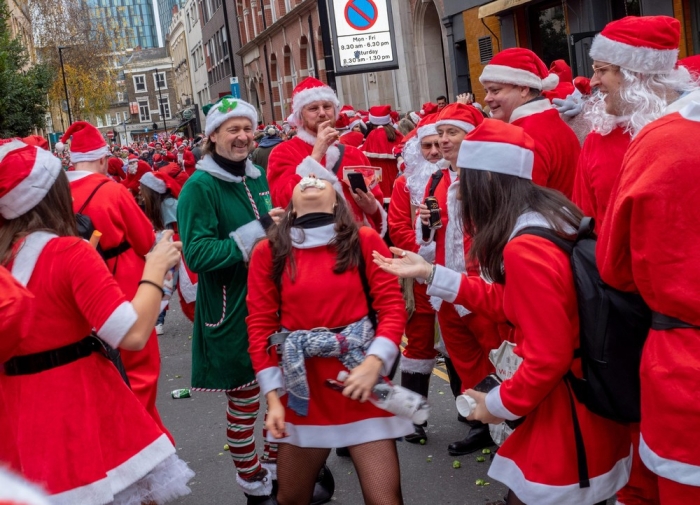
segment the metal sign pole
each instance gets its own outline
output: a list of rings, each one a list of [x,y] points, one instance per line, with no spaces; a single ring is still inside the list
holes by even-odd
[[[328,8],[326,0],[318,0],[319,21],[321,29],[322,42],[324,55],[327,84],[337,93],[334,62],[331,41],[331,36],[329,26]]]

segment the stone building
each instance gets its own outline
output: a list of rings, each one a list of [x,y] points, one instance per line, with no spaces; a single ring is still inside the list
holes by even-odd
[[[172,19],[166,39],[168,43],[170,56],[172,57],[175,89],[177,98],[177,109],[178,111],[192,104],[193,95],[192,82],[190,74],[189,56],[188,46],[186,38],[185,17],[184,11],[179,10],[176,5],[173,9]]]
[[[193,102],[197,107],[199,117],[200,125],[204,126],[205,122],[205,117],[201,108],[211,102],[211,98],[209,91],[208,73],[204,53],[204,47],[202,37],[202,28],[200,22],[200,6],[198,0],[187,0],[183,8],[185,19],[185,34],[189,56],[188,56]]]
[[[29,13],[29,7],[26,0],[7,0],[7,5],[9,13],[9,26],[12,37],[19,37],[22,44],[27,50],[30,64],[36,62],[36,55],[33,38],[32,29]]]

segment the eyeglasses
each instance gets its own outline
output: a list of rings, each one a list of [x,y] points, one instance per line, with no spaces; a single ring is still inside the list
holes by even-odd
[[[426,143],[421,143],[421,148],[427,150],[431,149],[433,147],[440,149],[440,145],[439,142],[435,142],[429,143],[431,142],[424,142]]]
[[[593,65],[592,64],[593,76],[601,75],[603,72],[601,71],[610,67],[617,66],[613,64],[608,64],[606,65],[595,67],[597,66]]]

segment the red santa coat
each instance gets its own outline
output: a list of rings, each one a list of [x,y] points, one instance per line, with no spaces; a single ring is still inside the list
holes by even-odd
[[[311,156],[316,137],[300,128],[297,135],[290,140],[280,143],[271,152],[268,162],[267,173],[272,201],[274,205],[284,208],[290,203],[294,187],[298,184],[302,177],[312,174],[319,178],[331,182],[338,193],[344,196],[346,202],[351,208],[356,220],[361,223],[366,223],[383,236],[386,232],[387,225],[386,214],[382,206],[383,196],[378,185],[371,189],[377,201],[377,210],[371,215],[366,215],[355,202],[351,194],[351,189],[341,181],[343,168],[351,166],[366,166],[370,164],[366,157],[358,150],[350,146],[346,146],[343,158],[338,169],[337,176],[331,171],[339,156],[338,146],[331,146],[319,164]]]
[[[558,190],[570,199],[572,195],[577,163],[580,151],[580,144],[574,132],[560,117],[558,113],[547,99],[539,99],[525,104],[515,109],[511,116],[510,123],[523,128],[535,140],[535,161],[532,174],[532,180],[538,185]]]
[[[173,178],[182,187],[189,177],[186,171],[177,163],[172,162],[156,170],[163,173]]]
[[[392,193],[394,183],[398,175],[398,167],[396,159],[393,153],[394,147],[400,146],[403,140],[403,136],[397,130],[395,139],[392,143],[388,139],[384,127],[379,126],[372,130],[367,136],[360,149],[369,160],[371,165],[382,169],[382,180],[380,183],[380,189],[387,199],[389,198]]]
[[[183,150],[183,159],[184,169],[188,177],[192,175],[196,168],[196,159],[194,155],[188,147]]]
[[[460,304],[444,303],[437,297],[431,297],[431,304],[438,312],[438,320],[447,351],[460,378],[464,389],[474,386],[489,373],[493,372],[493,368],[488,359],[488,353],[500,345],[501,339],[496,321],[488,318],[484,313],[472,313]],[[435,243],[435,264],[444,266],[459,273],[467,272],[478,277],[481,273],[477,264],[467,264],[467,257],[471,243],[471,238],[463,233],[460,217],[462,211],[460,202],[456,197],[460,185],[456,173],[448,168],[442,170],[443,175],[436,188],[433,196],[437,199],[441,212],[442,227],[434,230],[430,241],[423,241],[420,218],[416,219],[417,244],[426,245],[432,241]],[[432,183],[432,179],[426,184],[425,197],[429,195],[429,189]]]
[[[355,131],[351,131],[344,134],[340,137],[339,142],[343,144],[358,148],[362,145],[365,139],[363,133]]]
[[[131,300],[135,296],[145,265],[145,256],[154,245],[155,237],[152,225],[126,188],[119,184],[107,183],[100,188],[83,213],[90,217],[95,228],[102,233],[100,244],[104,250],[116,247],[126,240],[132,246],[126,251],[115,258],[107,261],[107,265],[123,293]],[[155,405],[157,393],[157,384],[160,371],[160,358],[158,341],[154,330],[146,346],[140,351],[120,351],[133,391],[152,416],[161,429],[169,435],[162,422]],[[77,212],[98,184],[107,179],[104,175],[81,171],[75,171],[68,174],[73,198],[73,209]]]
[[[563,377],[570,369],[580,377],[580,361],[573,359],[574,349],[579,347],[579,326],[577,302],[569,257],[546,239],[527,235],[512,239],[504,249],[505,286],[496,290],[477,279],[438,267],[428,293],[465,306],[476,312],[502,310],[502,316],[514,325],[515,352],[524,359],[514,376],[488,394],[486,400],[487,409],[497,417],[513,420],[526,416],[524,421],[504,443],[493,460],[488,475],[508,486],[524,503],[542,505],[559,505],[564,504],[591,505],[606,500],[627,483],[631,462],[628,426],[596,416],[574,398],[586,452],[591,486],[587,488],[579,488],[576,450],[569,395]],[[501,307],[493,297],[500,291],[503,299]],[[518,223],[516,229],[535,223]],[[543,218],[537,225],[547,225]]]
[[[267,337],[281,328],[291,331],[321,327],[331,328],[350,324],[363,318],[369,312],[360,277],[356,270],[335,274],[336,253],[327,244],[335,235],[332,224],[305,230],[303,243],[293,242],[296,276],[293,283],[286,274],[281,283],[281,295],[271,278],[272,254],[269,241],[262,241],[253,252],[249,270],[247,303],[250,311],[246,321],[249,333],[249,351],[262,395],[285,386],[276,353],[267,353]],[[406,435],[414,431],[410,419],[396,417],[368,402],[358,403],[325,386],[325,379],[334,379],[345,368],[337,358],[312,357],[306,360],[307,377],[310,396],[308,416],[300,416],[290,409],[285,408],[286,438],[270,441],[290,443],[302,447],[336,447],[340,441],[348,446]],[[378,268],[372,261],[372,252],[376,250],[388,256],[389,250],[377,233],[364,226],[360,231],[360,242],[374,308],[378,313],[378,324],[375,337],[367,352],[381,358],[384,364],[381,374],[388,374],[396,358],[406,319],[402,298],[396,278]],[[286,405],[287,396],[282,396],[282,402]]]
[[[696,265],[700,253],[700,230],[698,226],[700,193],[695,168],[700,155],[700,105],[691,103],[690,107],[664,117],[646,126],[630,145],[618,179],[611,195],[609,210],[598,240],[597,259],[602,279],[619,290],[639,292],[653,311],[675,317],[694,325],[699,325],[700,271]],[[697,372],[700,368],[700,331],[695,329],[674,329],[665,331],[651,330],[644,347],[640,372],[641,382],[641,427],[640,454],[643,461],[654,473],[672,481],[692,486],[700,486],[700,439],[691,435],[700,423],[697,387]]]
[[[604,220],[613,186],[619,174],[623,159],[631,141],[631,136],[621,127],[617,127],[605,136],[593,131],[587,136],[582,148],[577,168],[572,201],[582,209],[585,215],[593,217],[596,222],[596,229],[600,230]]]
[[[17,442],[23,474],[30,481],[41,483],[54,499],[51,503],[96,505],[111,502],[116,494],[140,479],[175,452],[173,445],[130,391],[112,363],[101,355],[94,353],[88,357],[38,373],[14,376],[0,375],[0,391],[4,392],[6,403],[0,411],[0,419],[17,419]],[[80,341],[95,328],[101,338],[116,348],[137,319],[137,315],[103,261],[87,242],[75,237],[60,237],[44,232],[36,232],[27,236],[11,266],[13,275],[36,297],[36,305],[42,308],[32,317],[30,335],[21,342],[14,355],[18,356],[45,351]],[[0,439],[0,460],[5,460],[8,449],[8,437],[3,435]]]
[[[426,293],[426,286],[417,282],[413,282],[413,292],[415,303],[415,310],[407,322],[405,331],[408,342],[403,352],[401,364],[402,371],[427,374],[431,373],[434,363],[436,352],[434,348],[435,318],[435,312]],[[396,247],[417,253],[421,252],[424,257],[434,258],[434,245],[430,248],[429,252],[417,244],[414,227],[416,216],[415,208],[411,203],[411,196],[405,176],[401,176],[396,179],[388,212],[389,233],[392,242]]]

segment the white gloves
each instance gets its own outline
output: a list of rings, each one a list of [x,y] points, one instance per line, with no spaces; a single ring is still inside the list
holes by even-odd
[[[573,93],[569,95],[564,99],[554,98],[552,101],[553,105],[559,113],[571,118],[577,116],[582,110],[585,99],[579,90],[577,88]]]

